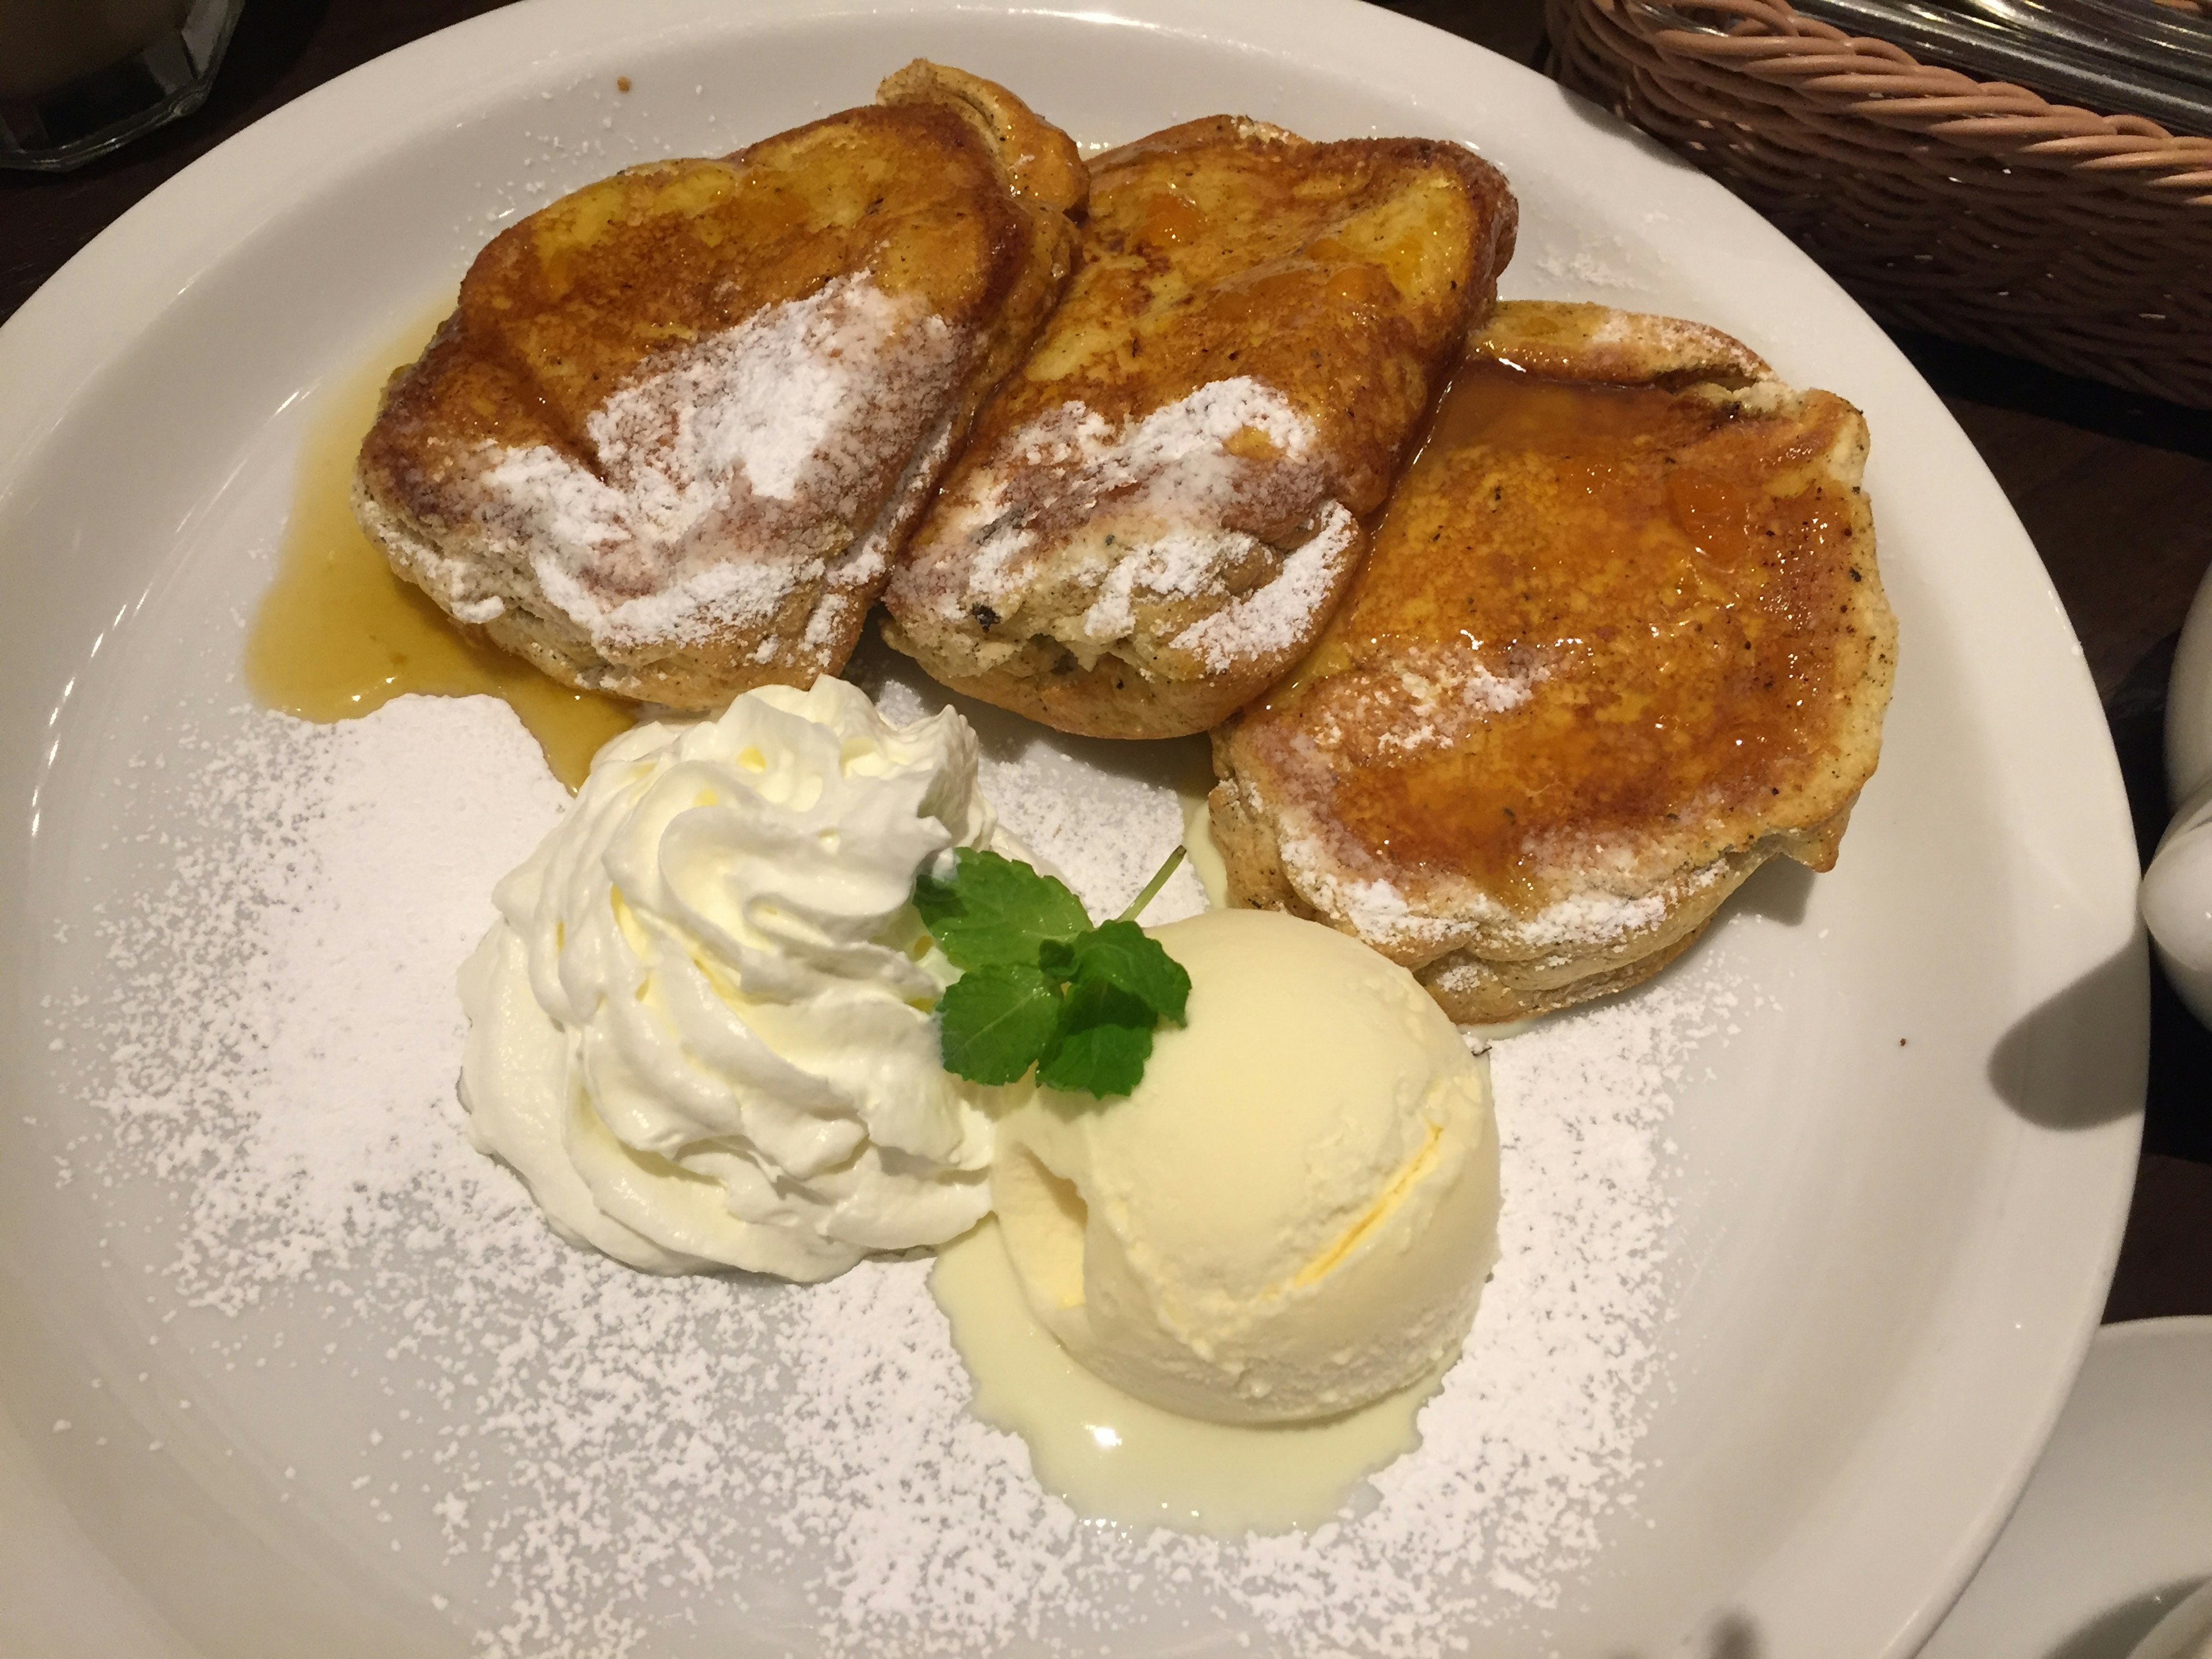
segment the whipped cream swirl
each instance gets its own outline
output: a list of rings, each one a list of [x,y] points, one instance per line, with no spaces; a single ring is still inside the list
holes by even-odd
[[[669,1273],[732,1267],[812,1282],[844,1272],[867,1253],[941,1243],[986,1212],[993,1132],[979,1091],[942,1069],[931,1011],[957,971],[935,947],[909,900],[917,870],[951,847],[1006,845],[976,787],[976,738],[956,712],[894,726],[851,684],[824,677],[807,692],[775,685],[742,695],[718,720],[646,725],[609,743],[567,815],[537,852],[495,890],[501,918],[461,971],[461,996],[471,1022],[460,1088],[475,1145],[516,1168],[558,1231],[638,1267]]]

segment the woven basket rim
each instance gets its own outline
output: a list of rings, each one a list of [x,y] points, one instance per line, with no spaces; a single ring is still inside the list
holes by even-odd
[[[2100,116],[2011,84],[1920,63],[1894,43],[1860,40],[1795,12],[1790,0],[1545,0],[1558,80],[1634,121],[1764,212],[1887,323],[1924,329],[2198,409],[2212,404],[2212,136],[2174,135],[2140,115]]]
[[[1836,109],[1926,132],[1939,127],[1943,139],[1992,141],[2010,150],[2070,140],[2059,153],[2091,140],[2105,167],[2118,164],[2136,173],[2202,173],[2212,166],[2212,137],[2174,134],[2147,117],[2104,114],[2051,100],[2012,82],[1980,80],[1965,71],[1923,64],[1894,43],[1847,34],[1838,27],[1801,15],[1785,0],[1589,0],[1597,9],[1617,15],[1663,52],[1782,88]],[[2212,194],[2186,199],[2189,205],[2212,208]],[[1702,21],[1696,14],[1726,17],[1727,27]]]

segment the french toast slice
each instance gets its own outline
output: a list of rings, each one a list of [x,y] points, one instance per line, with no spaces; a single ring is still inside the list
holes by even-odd
[[[882,82],[877,104],[831,115],[720,159],[674,160],[634,167],[566,197],[500,234],[468,270],[454,311],[419,360],[392,380],[356,467],[356,515],[395,566],[457,620],[567,683],[690,709],[709,710],[765,682],[805,684],[842,667],[904,540],[985,397],[1024,352],[1071,270],[1087,173],[1072,142],[992,82],[919,60]]]
[[[1772,855],[1829,869],[1859,791],[1875,768],[1895,657],[1895,623],[1882,590],[1862,473],[1869,437],[1859,411],[1826,391],[1791,391],[1747,348],[1705,326],[1591,306],[1504,302],[1471,345],[1422,451],[1397,486],[1352,591],[1316,650],[1283,684],[1215,733],[1211,821],[1236,903],[1285,909],[1335,925],[1412,969],[1455,1020],[1502,1023],[1638,984],[1689,946],[1729,891]]]
[[[1514,240],[1517,209],[1502,175],[1461,145],[1413,138],[1318,143],[1243,118],[1213,117],[1167,130],[1092,160],[1091,202],[1076,274],[1025,362],[994,397],[885,591],[886,639],[948,687],[1075,733],[1160,738],[1205,730],[1261,691],[1304,653],[1339,600],[1365,547],[1362,518],[1379,507],[1427,404],[1471,325],[1487,314]]]

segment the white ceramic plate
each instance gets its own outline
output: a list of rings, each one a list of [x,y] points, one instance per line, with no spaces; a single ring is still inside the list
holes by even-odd
[[[1902,663],[1882,760],[1834,873],[1809,884],[1775,872],[1686,968],[1751,988],[1675,1092],[1668,1323],[1644,1405],[1632,1504],[1600,1516],[1556,1605],[1480,1637],[1492,1653],[1903,1656],[1929,1631],[1996,1532],[2055,1418],[2100,1310],[2135,1165],[2147,1017],[2129,820],[2098,704],[2063,615],[2016,520],[1960,430],[1890,343],[1826,277],[1735,199],[1534,75],[1390,15],[1320,0],[1138,0],[1091,12],[676,0],[535,0],[419,43],[307,95],[207,157],[115,224],[0,331],[0,537],[7,675],[0,684],[0,937],[8,942],[7,1121],[0,1125],[0,1637],[26,1654],[466,1652],[469,1618],[372,1528],[339,1525],[346,1484],[307,1492],[276,1449],[374,1423],[377,1328],[300,1309],[294,1346],[334,1356],[257,1392],[226,1371],[221,1346],[175,1340],[155,1253],[174,1189],[101,1169],[106,1121],[80,1098],[85,1056],[51,1051],[60,1012],[113,979],[117,915],[162,872],[161,823],[134,828],[131,775],[236,707],[239,640],[283,520],[307,393],[350,372],[439,297],[500,222],[631,159],[714,151],[865,98],[885,70],[924,53],[1000,78],[1091,143],[1229,108],[1326,137],[1399,131],[1465,138],[1512,176],[1523,216],[1508,294],[1594,299],[1706,319],[1746,339],[1794,383],[1836,388],[1867,411],[1884,574],[1902,623]],[[1206,1592],[1136,1572],[1077,1627],[1017,1631],[1012,1645],[1237,1652],[1253,1630],[1212,1611],[1166,1642],[1141,1615]],[[817,1643],[773,1594],[804,1562],[757,1571],[724,1563],[756,1595],[647,1644],[778,1654]],[[1425,1627],[1351,1643],[1387,1653],[1475,1638],[1471,1629]],[[1260,1650],[1310,1648],[1279,1624],[1261,1628]]]
[[[2166,1614],[2212,1576],[2212,1316],[2125,1322],[2100,1331],[2033,1477],[1987,1559],[1923,1651],[1923,1659],[2125,1659]]]

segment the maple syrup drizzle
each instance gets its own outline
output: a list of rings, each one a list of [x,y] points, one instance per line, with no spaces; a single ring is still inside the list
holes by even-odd
[[[1604,840],[1677,812],[1769,793],[1771,781],[1799,763],[1833,668],[1834,644],[1823,629],[1847,573],[1832,550],[1850,531],[1809,465],[1821,447],[1793,431],[1660,388],[1552,380],[1472,361],[1460,367],[1373,537],[1370,558],[1313,653],[1261,706],[1259,717],[1324,696],[1350,738],[1334,756],[1337,814],[1363,845],[1403,864],[1462,872],[1521,910],[1541,908],[1553,836]]]
[[[564,687],[520,658],[467,637],[419,588],[400,578],[355,521],[349,501],[356,456],[376,412],[380,389],[394,368],[415,360],[444,311],[375,356],[361,371],[316,394],[276,571],[253,619],[245,650],[247,687],[262,705],[319,724],[357,718],[403,695],[496,696],[507,702],[539,743],[555,775],[573,791],[581,783],[599,746],[635,723],[635,706],[623,699]]]

